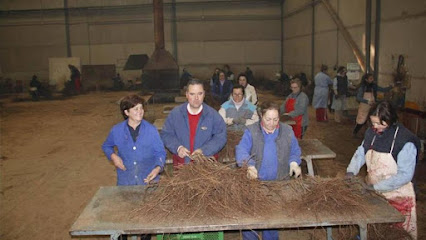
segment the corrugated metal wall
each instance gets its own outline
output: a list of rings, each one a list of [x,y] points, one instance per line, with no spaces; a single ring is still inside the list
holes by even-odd
[[[281,69],[281,54],[283,54],[285,72],[292,74],[303,71],[309,76],[319,70],[319,66],[324,63],[331,67],[357,61],[351,50],[334,23],[321,1],[303,0],[286,0],[283,5],[284,25],[284,42],[281,46],[281,16],[280,1],[215,1],[193,0],[177,1],[176,10],[176,44],[172,42],[172,10],[171,1],[165,1],[165,29],[166,47],[172,54],[176,45],[178,63],[181,67],[185,67],[195,76],[202,79],[209,78],[215,67],[228,63],[236,74],[250,65],[256,75],[271,78]],[[115,64],[120,72],[130,54],[151,54],[154,48],[153,39],[152,6],[150,0],[67,0],[70,11],[70,27],[72,56],[81,58],[81,64]],[[64,21],[63,0],[19,1],[0,1],[0,64],[3,75],[22,80],[28,80],[34,74],[39,74],[42,78],[48,76],[48,57],[66,57],[66,43]],[[424,40],[426,36],[426,3],[422,0],[382,0],[381,16],[379,82],[382,86],[390,83],[399,55],[404,54],[411,78],[412,86],[408,91],[407,99],[425,105],[426,58]],[[366,4],[364,0],[329,0],[358,47],[365,53],[365,10]],[[123,79],[137,77],[141,74],[137,71],[122,72]],[[373,0],[371,38],[374,45],[374,26],[375,0]],[[313,14],[315,31],[314,38],[312,39]],[[312,53],[312,42],[315,49]],[[312,2],[316,3],[314,8]]]

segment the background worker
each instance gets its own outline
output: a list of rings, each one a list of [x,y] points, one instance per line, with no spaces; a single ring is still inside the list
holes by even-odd
[[[197,79],[192,79],[188,81],[186,94],[187,102],[176,107],[171,111],[162,128],[161,134],[164,144],[170,151],[173,155],[173,161],[174,167],[191,162],[189,156],[194,153],[200,153],[209,156],[214,156],[222,149],[226,142],[226,125],[221,117],[216,110],[204,103],[205,91],[204,92],[203,82]]]
[[[258,101],[258,99],[256,91],[254,87],[248,83],[248,76],[244,73],[240,73],[238,77],[238,83],[245,88],[244,89],[245,95],[244,93],[245,99],[246,99],[253,104],[256,105]]]
[[[416,203],[414,188],[411,181],[415,172],[416,161],[420,151],[420,140],[401,124],[397,123],[397,114],[390,102],[385,101],[377,105],[370,115],[370,120],[373,127],[368,129],[365,134],[364,140],[355,152],[347,169],[346,178],[351,178],[359,173],[359,171],[365,163],[367,166],[367,175],[366,180],[369,189],[381,192],[391,204],[406,217],[404,223],[396,225],[405,229],[416,240],[417,236]]]
[[[337,71],[337,75],[336,76],[333,80],[333,99],[334,97],[331,108],[335,110],[334,118],[335,122],[339,123],[342,121],[343,115],[343,111],[347,110],[347,108],[346,97],[348,92],[348,88],[354,88],[350,82],[349,81],[346,75],[347,72],[345,67],[341,66],[340,66]]]
[[[244,99],[244,87],[240,85],[235,85],[232,90],[231,98],[223,104],[221,106],[219,113],[222,117],[230,130],[243,130],[247,126],[259,121],[259,117],[256,110],[256,106],[251,103],[246,99]]]
[[[292,92],[286,99],[279,109],[282,114],[287,116],[296,122],[292,127],[295,135],[297,139],[302,139],[305,132],[308,126],[309,118],[308,113],[308,109],[309,101],[308,97],[305,93],[301,91],[302,84],[299,79],[295,78],[296,79],[291,80],[290,85]]]
[[[369,112],[372,106],[376,105],[377,97],[377,92],[379,91],[383,92],[387,92],[391,90],[392,86],[385,88],[380,87],[375,83],[374,79],[374,75],[372,73],[368,73],[363,76],[361,84],[358,90],[356,98],[359,103],[358,111],[356,121],[356,125],[353,131],[353,136],[356,137],[359,131],[366,122],[368,117]]]
[[[328,121],[327,112],[328,95],[329,91],[329,86],[333,84],[332,80],[331,79],[327,74],[328,67],[326,65],[322,65],[321,67],[321,71],[315,75],[314,79],[315,83],[314,93],[312,105],[316,110],[316,120],[319,122]]]
[[[231,81],[226,79],[225,73],[222,71],[220,71],[219,74],[219,80],[214,83],[212,90],[212,94],[214,98],[220,102],[220,104],[222,104],[229,99],[232,88],[233,85]]]
[[[301,173],[300,162],[301,150],[290,126],[279,121],[279,105],[273,102],[268,101],[261,104],[260,109],[260,113],[261,121],[253,124],[247,127],[240,142],[236,147],[236,161],[239,167],[248,164],[247,177],[251,179],[258,179],[262,181],[284,180],[289,178],[293,175],[297,178]],[[265,230],[261,232],[263,240],[274,240],[279,239],[277,230]],[[258,234],[254,231],[243,231],[243,240],[259,239]]]

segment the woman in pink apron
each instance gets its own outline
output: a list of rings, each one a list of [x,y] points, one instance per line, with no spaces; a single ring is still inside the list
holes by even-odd
[[[358,174],[361,167],[365,164],[367,165],[367,173],[366,182],[370,188],[381,193],[385,196],[389,203],[405,216],[405,221],[395,225],[406,230],[415,239],[417,239],[416,200],[413,186],[411,182],[415,169],[417,157],[419,153],[420,145],[419,139],[401,124],[397,123],[397,115],[395,110],[390,103],[386,101],[379,104],[370,114],[370,120],[373,126],[367,130],[365,134],[364,140],[355,153],[347,169],[346,177],[350,178]]]
[[[290,85],[292,92],[286,99],[284,103],[281,105],[280,110],[281,114],[289,117],[295,122],[292,126],[296,138],[301,139],[306,131],[308,124],[308,114],[307,110],[309,102],[307,95],[303,92],[301,92],[301,87],[302,85],[300,79],[294,78],[296,79],[291,80]]]
[[[359,104],[358,112],[356,120],[356,125],[353,131],[353,136],[356,137],[359,131],[365,123],[366,123],[371,106],[375,105],[377,97],[377,91],[383,92],[387,92],[391,90],[392,86],[386,87],[388,88],[383,88],[377,85],[374,81],[374,77],[372,73],[368,73],[363,76],[361,84],[358,90],[357,97],[356,97]]]

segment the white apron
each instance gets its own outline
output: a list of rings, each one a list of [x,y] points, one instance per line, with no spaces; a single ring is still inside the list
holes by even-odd
[[[366,121],[368,117],[371,106],[368,104],[361,102],[359,105],[356,121],[357,124],[364,124]],[[374,100],[374,97],[373,92],[364,92],[363,98],[367,100]]]
[[[401,187],[392,191],[382,193],[391,205],[395,207],[399,212],[405,216],[405,222],[396,224],[396,226],[404,229],[415,239],[417,239],[417,230],[416,207],[415,192],[412,183],[410,182]],[[399,129],[398,127],[395,133],[390,152],[386,153],[377,152],[372,149],[375,139],[374,137],[369,150],[367,151],[366,155],[367,173],[368,171],[367,180],[367,184],[376,184],[381,181],[389,178],[392,176],[397,174],[397,163],[394,159],[391,153],[392,153],[394,147],[395,139]]]

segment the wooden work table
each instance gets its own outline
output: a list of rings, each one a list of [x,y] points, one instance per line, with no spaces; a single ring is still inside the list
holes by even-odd
[[[342,225],[358,225],[360,228],[360,235],[362,240],[367,239],[367,224],[376,223],[384,223],[401,222],[405,218],[384,200],[375,195],[365,194],[370,210],[366,213],[359,213],[342,216],[337,216],[332,213],[326,214],[316,217],[313,213],[306,209],[301,209],[297,214],[293,214],[282,211],[277,211],[266,216],[252,217],[235,216],[233,219],[206,219],[200,216],[197,216],[190,220],[180,219],[164,219],[164,221],[157,221],[141,216],[135,219],[131,219],[132,213],[134,209],[140,206],[144,192],[144,186],[116,186],[112,187],[101,187],[86,207],[72,226],[69,233],[73,236],[77,236],[110,235],[115,240],[122,234],[136,235],[137,234],[154,234],[233,230],[262,229],[275,229],[309,227],[326,227]]]
[[[334,159],[337,155],[330,149],[317,139],[301,139],[303,140],[299,140],[299,145],[302,151],[301,158],[307,162],[308,171],[308,175],[314,176],[314,172],[312,160],[315,159]]]

